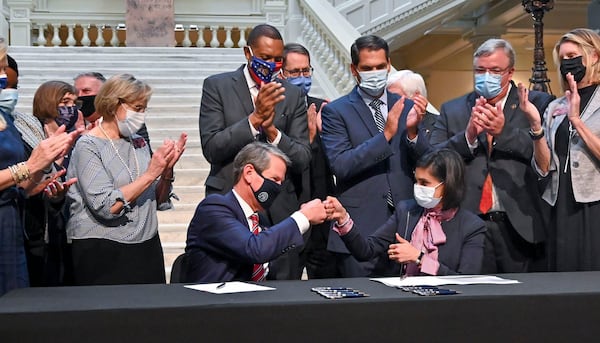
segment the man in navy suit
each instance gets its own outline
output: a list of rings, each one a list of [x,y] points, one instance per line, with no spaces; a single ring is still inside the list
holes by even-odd
[[[189,227],[186,246],[187,264],[183,279],[187,282],[219,282],[236,280],[245,281],[263,281],[269,271],[269,262],[287,251],[303,244],[302,234],[308,230],[311,224],[323,223],[327,215],[322,201],[318,199],[303,204],[300,210],[275,225],[268,228],[260,225],[257,212],[268,209],[278,194],[285,179],[287,166],[291,163],[288,157],[273,145],[257,142],[245,146],[233,161],[233,169],[235,184],[232,190],[223,195],[213,194],[206,197],[198,206]]]
[[[418,96],[412,101],[386,91],[386,80],[391,67],[388,44],[380,37],[369,35],[357,39],[351,47],[351,71],[358,85],[348,94],[328,104],[322,111],[322,139],[331,169],[336,177],[336,193],[342,205],[347,209],[363,235],[367,236],[387,220],[393,212],[396,201],[413,198],[413,167],[410,162],[415,160],[411,152],[427,141],[418,139],[418,123],[425,111],[426,99]],[[351,255],[338,235],[330,232],[327,249],[335,253],[341,277],[355,277],[382,274],[378,272],[387,269],[387,259],[379,261],[375,259],[367,262],[358,262]]]
[[[446,147],[456,150],[463,157],[466,164],[466,194],[462,207],[480,215],[486,222],[487,229],[482,273],[524,272],[544,269],[542,242],[545,238],[545,222],[548,209],[541,199],[537,184],[537,177],[531,166],[533,147],[532,139],[540,138],[532,132],[526,116],[519,107],[517,87],[511,79],[515,69],[515,54],[511,45],[503,39],[489,39],[475,51],[473,63],[475,86],[474,91],[443,104],[429,141],[437,148]],[[550,94],[531,91],[528,97],[541,114],[553,98]]]

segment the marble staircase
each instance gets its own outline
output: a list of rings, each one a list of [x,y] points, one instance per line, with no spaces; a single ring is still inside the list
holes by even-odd
[[[198,127],[198,117],[203,79],[210,75],[235,69],[245,62],[241,49],[155,48],[80,48],[58,47],[49,48],[31,47],[9,47],[9,54],[16,59],[19,66],[19,100],[17,110],[31,114],[32,98],[38,86],[47,80],[61,80],[72,84],[73,77],[82,72],[95,71],[103,73],[107,78],[117,73],[129,73],[149,83],[154,91],[148,108],[147,123],[153,148],[158,147],[165,138],[176,139],[181,132],[186,132],[189,136],[185,153],[175,168],[176,180],[173,187],[180,200],[174,202],[175,209],[158,213],[160,234],[165,256],[165,267],[168,280],[173,260],[184,250],[187,226],[193,215],[196,206],[204,197],[204,182],[209,170],[209,164],[202,155]]]

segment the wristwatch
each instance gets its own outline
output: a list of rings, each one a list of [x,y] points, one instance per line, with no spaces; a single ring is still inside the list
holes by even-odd
[[[421,251],[418,257],[415,262],[417,266],[420,266],[422,261],[423,255],[424,257],[424,253],[425,252]]]
[[[544,137],[544,132],[543,128],[541,128],[537,131],[534,131],[530,128],[528,132],[532,140],[538,140]]]

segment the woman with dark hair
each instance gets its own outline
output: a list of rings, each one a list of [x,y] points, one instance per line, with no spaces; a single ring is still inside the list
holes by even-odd
[[[357,260],[364,261],[379,257],[378,266],[387,263],[384,274],[371,276],[391,276],[406,272],[406,275],[433,275],[476,274],[480,273],[483,257],[483,248],[485,225],[481,219],[472,213],[458,207],[464,195],[464,167],[462,159],[456,152],[448,149],[443,149],[426,154],[417,161],[415,172],[414,200],[404,200],[397,203],[395,213],[374,233],[366,238],[360,235],[360,231],[354,228],[353,221],[337,199],[329,197],[325,208],[334,210],[330,217],[334,221],[333,230],[339,234],[348,249]]]

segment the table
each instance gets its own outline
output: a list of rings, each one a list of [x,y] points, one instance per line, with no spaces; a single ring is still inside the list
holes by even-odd
[[[504,274],[499,276],[518,280],[523,283],[512,285],[485,285],[449,286],[463,293],[456,295],[424,297],[404,292],[364,278],[294,281],[272,281],[263,284],[278,288],[274,291],[218,295],[186,289],[181,285],[139,285],[15,289],[0,298],[0,342],[283,342],[441,342],[557,342],[598,341],[600,337],[600,272],[563,273]],[[318,286],[346,286],[367,292],[371,297],[333,300],[324,298],[309,290]]]

